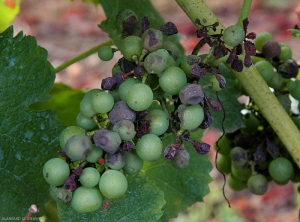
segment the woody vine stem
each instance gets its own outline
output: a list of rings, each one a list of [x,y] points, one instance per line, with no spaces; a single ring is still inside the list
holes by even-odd
[[[269,123],[283,143],[290,154],[300,169],[300,151],[299,147],[300,141],[300,132],[270,89],[259,73],[253,65],[248,68],[244,67],[242,72],[237,72],[233,70],[233,72],[248,94],[259,108],[264,117]],[[180,6],[197,28],[202,28],[195,22],[198,18],[201,22],[201,24],[213,24],[219,20],[215,15],[204,2],[203,0],[176,0],[179,6]],[[244,0],[237,23],[238,25],[244,19],[248,17],[252,0]],[[215,33],[220,33],[222,29],[225,29],[224,25],[219,21],[219,25]],[[213,34],[213,29],[212,31],[208,34]]]

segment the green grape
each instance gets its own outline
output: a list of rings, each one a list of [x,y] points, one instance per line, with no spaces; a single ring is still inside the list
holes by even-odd
[[[232,47],[234,47],[242,43],[245,38],[245,32],[243,28],[243,27],[237,25],[233,25],[226,28],[223,33],[223,40],[225,43],[226,44]]]
[[[288,45],[284,43],[280,43],[281,51],[281,52],[278,58],[282,61],[286,61],[292,58],[292,51],[290,47],[289,45],[288,47]]]
[[[97,145],[92,144],[92,148],[90,152],[87,154],[86,159],[88,162],[93,163],[99,162],[98,161],[103,155],[103,150],[99,147],[95,146]]]
[[[128,186],[128,183],[126,177],[120,172],[116,170],[108,170],[104,172],[100,179],[99,186],[100,190],[103,195],[109,199],[115,199],[120,197],[124,195],[127,190]]]
[[[224,156],[226,155],[219,154],[217,158],[217,160],[216,165],[219,171],[225,174],[229,174],[231,171],[231,158],[228,156]]]
[[[180,90],[187,84],[187,79],[185,74],[183,70],[177,67],[169,67],[163,72],[162,76],[160,76],[159,80],[159,84],[162,90],[167,93],[171,95],[174,95],[179,94]]]
[[[274,89],[280,89],[281,85],[282,87],[283,80],[282,82],[282,77],[279,73],[275,72],[271,79],[268,81],[267,82],[268,86]]]
[[[98,51],[98,57],[103,61],[108,61],[112,59],[114,55],[114,49],[113,49],[109,46],[101,46]]]
[[[92,108],[95,112],[103,114],[103,113],[107,113],[113,108],[114,104],[114,100],[111,94],[108,93],[104,91],[103,91],[92,94],[91,103]]]
[[[250,177],[247,182],[247,186],[251,193],[258,195],[263,195],[267,190],[268,186],[268,182],[265,176],[261,174],[255,174]]]
[[[162,155],[163,149],[163,145],[161,139],[157,136],[153,134],[145,134],[137,141],[136,146],[136,151],[138,156],[142,159],[148,161],[154,161],[159,159]]]
[[[269,40],[273,40],[274,38],[272,34],[268,32],[262,32],[258,34],[257,35],[255,39],[254,38],[254,43],[256,47],[256,49],[260,52],[262,52],[262,47],[265,42]]]
[[[151,28],[148,29],[143,32],[142,37],[142,44],[143,48],[149,51],[150,52],[152,52],[161,48],[163,44],[163,34],[160,30]]]
[[[135,84],[129,89],[127,97],[127,103],[130,108],[135,111],[142,111],[148,109],[152,103],[153,99],[153,93],[150,87],[147,85],[143,83],[138,83],[136,84]]]
[[[94,109],[93,111],[92,104],[92,98],[89,96],[84,96],[84,97],[81,102],[80,105],[80,113],[84,116],[88,118],[90,118],[97,113]]]
[[[92,212],[100,209],[100,208],[102,204],[103,198],[98,188],[94,187],[89,188],[87,187],[81,186],[76,189],[73,194],[73,197],[71,201],[71,206],[75,212],[79,213],[83,213]]]
[[[247,184],[246,181],[243,181],[236,178],[230,173],[227,178],[227,182],[229,187],[233,190],[238,191],[240,191],[246,188]]]
[[[121,138],[122,140],[126,141],[130,141],[135,137],[136,133],[134,124],[131,121],[127,120],[119,120],[113,127],[113,131],[117,132]]]
[[[213,91],[220,91],[224,89],[220,87],[220,83],[219,82],[216,78],[215,75],[211,75],[210,79],[209,77],[209,83],[212,85],[210,86]],[[226,84],[226,80],[224,76],[220,75],[219,76]]]
[[[119,87],[118,89],[118,93],[121,100],[126,102],[127,100],[128,92],[132,86],[138,83],[141,83],[141,81],[137,79],[133,78],[127,78]]]
[[[118,92],[118,89],[114,89],[116,90],[110,91],[107,93],[111,94],[115,102],[117,102],[121,100],[120,96]]]
[[[246,150],[241,147],[235,146],[237,147],[232,148],[230,152],[230,157],[232,161],[232,164],[238,169],[243,169],[248,163],[248,154]]]
[[[86,187],[95,187],[99,182],[100,178],[100,174],[97,169],[96,169],[92,167],[88,167],[83,169],[81,175],[79,176],[79,180],[82,185]]]
[[[165,133],[169,127],[169,119],[167,115],[163,110],[159,109],[150,109],[146,117],[146,120],[150,120],[150,131],[149,133],[159,136]]]
[[[281,48],[278,42],[277,42],[273,40],[267,40],[262,46],[262,51],[263,55],[267,58],[275,58],[279,56],[281,52]]]
[[[298,80],[295,81],[293,80],[289,80],[286,84],[287,89],[291,92],[292,91],[296,90],[298,85],[298,81],[300,80],[296,81]]]
[[[277,158],[272,160],[270,164],[269,163],[269,168],[268,168],[270,176],[277,182],[280,183],[284,183],[289,180],[290,180],[293,174],[294,170],[291,161],[283,157],[279,157]]]
[[[125,164],[123,168],[125,174],[131,175],[136,174],[142,169],[144,161],[136,154],[131,152],[126,152],[124,153],[125,157]]]
[[[133,61],[133,56],[137,56],[138,59],[141,56],[142,52],[142,45],[141,47],[142,42],[141,38],[137,36],[129,36],[124,39],[123,39],[122,43],[121,52],[126,60],[131,61]]]
[[[147,72],[152,74],[155,73],[159,74],[165,70],[168,66],[170,56],[167,50],[163,49],[158,49],[160,50],[157,50],[148,54],[145,59],[143,65]]]
[[[68,157],[73,160],[83,160],[85,159],[87,154],[91,151],[92,147],[92,144],[90,139],[86,135],[78,134],[69,138],[66,143],[65,147],[65,151]]]
[[[281,94],[277,96],[277,98],[280,103],[286,111],[287,112],[289,113],[291,109],[291,105],[292,103],[288,95]]]
[[[231,167],[231,174],[236,178],[243,181],[249,180],[248,179],[252,174],[252,170],[249,168],[237,168],[233,163],[232,161],[231,164],[232,162]]]
[[[219,149],[219,154],[225,155],[229,155],[230,151],[234,146],[233,140],[229,139],[225,134],[218,142],[219,147],[217,147],[216,141],[214,144],[214,148],[217,152]],[[220,146],[220,150],[219,148]]]
[[[185,147],[181,148],[180,148],[174,158],[171,159],[171,163],[174,168],[177,169],[182,169],[186,168],[189,164],[190,158],[189,152],[185,149]]]
[[[268,61],[264,60],[260,61],[259,60],[256,64],[255,62],[255,66],[258,71],[264,80],[267,82],[272,79],[272,78],[275,74],[274,68],[272,64]]]
[[[69,202],[72,198],[72,191],[68,190],[70,189],[66,189],[63,187],[56,187],[51,185],[50,188],[50,195],[54,201],[58,202],[62,202],[64,203]]]
[[[78,126],[84,128],[86,130],[93,130],[97,128],[97,125],[94,119],[93,118],[89,118],[84,116],[80,113],[79,113],[76,118],[76,122]]]
[[[202,122],[204,118],[204,113],[203,108],[199,105],[193,105],[187,106],[183,104],[181,104],[178,108],[178,114],[180,121],[180,128],[184,130],[192,130],[197,128]]]
[[[65,151],[65,145],[67,141],[70,137],[78,134],[83,134],[84,136],[85,132],[85,129],[81,127],[77,126],[68,126],[70,127],[66,127],[60,134],[59,139],[60,145],[63,151],[64,149]]]
[[[174,43],[170,41],[164,41],[162,47],[160,47],[168,51],[169,52],[171,57],[174,57],[172,58],[176,61],[179,56],[180,52],[178,46]]]
[[[107,153],[105,155],[105,164],[111,169],[115,170],[119,170],[123,168],[125,164],[125,157],[123,153],[120,153],[118,152],[113,154]]]
[[[257,131],[258,127],[260,126],[260,122],[257,118],[254,113],[250,112],[243,116],[243,120],[245,124],[246,127],[242,129],[244,131],[242,132],[252,133],[256,131]]]
[[[70,171],[69,166],[63,159],[57,158],[52,158],[45,163],[43,169],[43,175],[47,183],[54,186],[60,186],[64,184],[64,180],[68,178],[70,174]]]

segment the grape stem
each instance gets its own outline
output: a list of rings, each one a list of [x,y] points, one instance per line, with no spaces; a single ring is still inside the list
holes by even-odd
[[[300,141],[300,132],[280,103],[270,89],[253,64],[250,68],[244,67],[241,73],[232,70],[237,79],[238,79],[248,94],[259,108],[264,117],[269,123],[280,139],[300,169],[300,151],[299,147]],[[202,0],[175,0],[195,25],[199,29],[199,25],[195,23],[195,19],[200,19],[201,23],[206,24],[212,24],[218,21],[218,19],[215,15]],[[250,10],[251,0],[244,0],[243,8],[238,20],[242,20],[247,17]],[[221,31],[217,31],[225,28],[220,21],[216,32],[217,34]],[[213,30],[209,29],[212,33]]]
[[[71,59],[66,61],[57,67],[55,69],[55,73],[57,73],[65,69],[71,65],[86,58],[91,55],[97,52],[101,46],[111,46],[113,45],[113,41],[111,40],[108,41],[100,44],[82,53]]]

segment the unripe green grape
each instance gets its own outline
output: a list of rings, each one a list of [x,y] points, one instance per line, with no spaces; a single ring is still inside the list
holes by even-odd
[[[124,153],[125,157],[125,164],[123,168],[125,174],[132,175],[137,174],[141,170],[143,166],[143,162],[144,162],[137,154],[130,152],[126,152]]]
[[[258,127],[260,126],[260,122],[255,115],[251,112],[243,116],[243,120],[245,124],[246,127],[244,128],[243,129],[244,132],[252,133],[256,131],[257,131]]]
[[[242,43],[245,38],[245,32],[243,28],[243,27],[237,25],[233,25],[226,28],[223,33],[223,40],[225,43],[226,44],[232,47],[234,47]]]
[[[236,178],[230,173],[227,178],[227,182],[229,187],[233,190],[238,191],[240,191],[246,188],[247,184],[246,181],[242,181]]]
[[[91,103],[92,109],[98,113],[104,114],[102,113],[107,113],[113,108],[114,104],[114,100],[111,94],[108,93],[104,91],[103,91],[92,94]]]
[[[216,78],[215,75],[211,75],[210,79],[209,77],[209,83],[212,85],[210,86],[213,91],[220,91],[224,89],[220,87],[220,83],[219,82]],[[219,76],[226,84],[226,80],[224,76],[220,75]]]
[[[138,83],[141,83],[141,81],[137,79],[133,78],[128,78],[119,86],[118,91],[120,98],[123,101],[127,101],[128,92],[132,86]]]
[[[279,89],[282,85],[283,81],[282,83],[282,76],[276,72],[274,72],[274,74],[270,80],[268,81],[267,82],[268,86],[274,89]]]
[[[282,43],[280,43],[281,51],[281,52],[278,58],[282,61],[286,61],[292,58],[292,51],[289,45]]]
[[[62,150],[65,150],[65,145],[67,141],[70,137],[78,134],[83,134],[84,136],[85,132],[85,129],[81,127],[77,126],[68,126],[70,127],[66,127],[61,133],[59,137],[60,147],[61,145]]]
[[[170,56],[167,50],[163,49],[158,49],[160,50],[157,50],[148,54],[145,59],[143,65],[147,72],[152,74],[155,73],[159,74],[165,70],[168,66]]]
[[[179,56],[180,52],[178,46],[174,43],[170,41],[164,41],[162,47],[164,49],[168,51],[171,57],[174,57],[172,58],[176,61]]]
[[[171,159],[171,163],[174,168],[177,169],[182,169],[186,168],[189,164],[190,158],[189,152],[185,149],[179,149],[177,153],[174,158]]]
[[[246,150],[241,147],[235,146],[237,147],[232,148],[230,152],[230,157],[232,161],[232,163],[236,168],[241,169],[242,169],[247,165],[248,161],[248,154]]]
[[[229,174],[231,171],[231,158],[228,156],[224,156],[226,155],[219,154],[217,158],[216,165],[219,171],[225,174]]]
[[[224,135],[218,142],[219,147],[218,147],[215,141],[214,145],[214,149],[217,151],[219,151],[219,154],[225,155],[229,155],[230,151],[234,146],[233,140],[229,139],[228,137]],[[220,146],[220,150],[219,148]]]
[[[263,195],[267,190],[268,186],[268,182],[265,176],[261,174],[255,174],[250,177],[247,182],[247,186],[251,193],[258,195]]]
[[[163,72],[162,76],[160,76],[159,80],[159,84],[162,90],[167,93],[171,95],[174,95],[179,94],[180,90],[187,84],[187,79],[185,74],[183,70],[177,67],[169,67]]]
[[[292,177],[294,170],[291,161],[283,157],[279,157],[277,158],[272,160],[270,164],[269,163],[269,168],[268,168],[270,176],[276,181],[280,183],[280,182],[284,182],[288,181]]]
[[[187,106],[183,104],[181,104],[178,108],[178,114],[180,121],[180,128],[184,130],[192,130],[198,127],[202,122],[204,118],[204,113],[203,108],[199,105],[193,105]]]
[[[287,89],[291,92],[292,91],[294,91],[297,87],[298,83],[297,85],[297,79],[296,81],[292,80],[289,80],[286,84]]]
[[[120,153],[119,152],[112,154],[106,153],[105,156],[105,164],[111,169],[115,170],[119,170],[123,168],[125,164],[125,157],[123,153]]]
[[[274,58],[279,56],[281,52],[281,48],[278,42],[277,42],[273,40],[267,40],[262,46],[262,52],[266,58]]]
[[[118,89],[114,89],[116,90],[110,91],[107,93],[111,94],[115,102],[117,102],[121,100],[120,97],[119,92],[118,94]]]
[[[114,170],[108,170],[104,172],[100,179],[99,186],[100,190],[103,195],[109,199],[114,199],[118,198],[122,196],[126,193],[128,187],[128,183],[126,178],[121,172]]]
[[[146,120],[150,120],[150,131],[149,133],[159,136],[165,133],[169,127],[169,119],[167,115],[163,110],[157,109],[150,109],[146,117]]]
[[[152,103],[153,99],[153,93],[151,88],[147,85],[143,83],[138,83],[134,85],[129,89],[127,97],[127,103],[130,108],[135,111],[142,111],[148,109]]]
[[[117,152],[118,149],[121,143],[121,139],[118,133],[109,130],[103,129],[102,129],[98,131],[93,135],[93,138],[95,145],[101,148],[105,151],[112,154]]]
[[[145,134],[137,141],[136,146],[136,151],[138,156],[142,159],[148,161],[154,161],[159,159],[162,155],[163,149],[163,145],[161,139],[157,136],[153,134]]]
[[[68,165],[63,159],[57,158],[52,158],[45,163],[43,169],[43,175],[47,183],[48,183],[53,186],[60,186],[64,184],[64,180],[68,178],[70,174],[70,170]]]
[[[163,44],[163,34],[160,30],[151,28],[145,30],[142,36],[142,44],[143,48],[151,52],[155,51],[161,48]]]
[[[103,156],[103,150],[99,147],[95,146],[97,145],[92,144],[92,150],[87,154],[86,159],[87,161],[91,163],[95,163],[99,161],[98,160]]]
[[[260,61],[259,60],[256,64],[255,62],[255,66],[258,71],[264,80],[267,82],[275,75],[274,68],[272,64],[268,61],[264,60]]]
[[[280,94],[282,95],[278,95],[277,98],[280,103],[286,111],[287,112],[289,113],[291,109],[291,105],[292,103],[288,95]]]
[[[71,205],[72,209],[78,213],[83,213],[92,212],[100,209],[100,208],[102,204],[103,198],[98,188],[94,187],[90,188],[82,186],[76,189],[73,194],[73,197],[71,201]]]
[[[98,127],[97,126],[97,125],[94,119],[93,118],[89,118],[84,116],[80,113],[79,113],[76,118],[76,122],[78,126],[84,128],[86,130],[93,130]]]
[[[67,141],[65,147],[65,151],[68,157],[73,160],[83,160],[85,159],[87,154],[91,151],[92,147],[92,144],[90,138],[85,135],[80,134],[70,137]]]
[[[79,180],[82,185],[86,187],[94,187],[99,183],[100,177],[100,173],[95,168],[91,167],[88,167],[83,169],[81,175],[79,176]]]
[[[68,202],[72,199],[72,191],[70,191],[70,190],[63,187],[60,187],[50,186],[50,195],[53,199],[54,201],[59,202],[67,203]]]
[[[85,96],[80,103],[80,113],[84,116],[88,118],[90,118],[97,113],[94,109],[93,111],[92,104],[91,100],[92,100],[90,96]]]
[[[232,161],[231,164],[232,162],[231,167],[231,174],[236,178],[243,181],[249,180],[248,179],[252,174],[252,170],[249,168],[237,168],[233,163]]]
[[[258,34],[257,35],[255,39],[254,38],[254,43],[256,47],[256,49],[260,52],[262,52],[262,47],[265,42],[269,40],[273,40],[274,38],[272,34],[268,32],[262,32]]]
[[[98,57],[103,61],[109,61],[113,58],[114,54],[114,50],[109,46],[101,46],[98,51]]]
[[[142,47],[141,45],[142,41],[140,37],[136,36],[129,36],[124,39],[123,39],[122,43],[121,52],[126,60],[130,61],[134,61],[132,59],[133,56],[137,56],[138,59],[141,56],[142,52]]]
[[[135,137],[136,133],[134,124],[131,121],[127,120],[120,120],[120,121],[116,123],[113,127],[113,131],[117,132],[121,138],[122,140],[126,141],[130,141]]]

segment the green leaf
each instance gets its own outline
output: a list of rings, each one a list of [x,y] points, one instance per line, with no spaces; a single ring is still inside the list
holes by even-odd
[[[157,187],[151,183],[147,182],[145,177],[140,178],[136,177],[129,179],[128,177],[128,189],[124,196],[118,199],[114,200],[106,200],[110,205],[105,209],[99,209],[99,211],[88,213],[83,214],[77,213],[73,210],[69,204],[58,203],[58,209],[60,213],[60,217],[62,221],[67,222],[81,222],[83,221],[88,222],[99,221],[103,222],[140,221],[157,221],[161,217],[163,213],[161,210],[165,203],[164,196],[163,192]]]
[[[123,38],[120,32],[116,28],[115,24],[116,16],[118,12],[124,9],[130,9],[135,12],[139,20],[146,16],[150,22],[150,26],[153,28],[157,28],[165,23],[165,22],[161,15],[157,11],[152,4],[150,0],[108,0],[110,1],[104,0],[100,0],[100,4],[101,4],[106,15],[108,19],[102,22],[99,26],[103,31],[109,34],[109,36],[114,42],[117,48],[121,48],[121,41]],[[179,44],[179,35],[174,35],[166,37],[168,40]],[[183,51],[182,47],[179,48]]]
[[[85,93],[82,90],[74,89],[64,84],[60,83],[55,83],[53,87],[50,92],[51,99],[52,100],[35,103],[29,106],[30,109],[37,110],[54,110],[58,113],[57,115],[57,119],[58,119],[64,123],[69,126],[72,126],[77,125],[76,120],[77,115],[80,111],[80,103]]]
[[[0,0],[0,32],[5,30],[19,12],[20,8],[20,0],[10,1],[8,1]]]
[[[190,160],[189,165],[187,168],[176,170],[171,163],[163,158],[163,157],[157,161],[153,162],[145,162],[142,171],[149,179],[155,181],[156,185],[162,189],[165,195],[166,205],[163,207],[164,213],[162,220],[167,221],[171,218],[177,217],[178,213],[185,211],[190,206],[198,201],[202,201],[204,196],[209,193],[208,185],[212,180],[209,174],[212,169],[212,166],[207,155],[202,156],[197,153],[190,143],[184,143],[190,155]],[[171,134],[163,138],[163,143],[164,147],[170,144],[175,144],[175,134]],[[196,134],[194,137],[201,138],[201,134]],[[198,133],[203,131],[199,130]]]
[[[55,113],[51,111],[46,111],[38,112],[28,109],[29,105],[35,102],[49,99],[49,92],[54,82],[55,76],[54,69],[47,60],[47,51],[37,45],[36,39],[30,36],[23,36],[22,32],[13,38],[13,27],[10,27],[0,35],[0,81],[1,85],[0,92],[0,170],[0,179],[1,195],[0,206],[1,204],[0,215],[3,217],[21,217],[26,215],[31,204],[35,204],[40,208],[49,198],[49,186],[45,181],[42,175],[42,169],[45,162],[50,158],[55,156],[59,146],[57,136],[62,130],[64,126],[55,119]]]
[[[290,29],[288,30],[292,32],[291,35],[296,38],[300,38],[300,29]]]
[[[240,90],[237,88],[236,79],[231,71],[226,68],[224,64],[220,64],[220,67],[222,67],[222,71],[224,76],[226,80],[226,88],[218,92],[218,96],[222,104],[225,111],[225,120],[223,125],[226,132],[230,133],[235,131],[241,128],[245,127],[240,110],[241,111],[244,107],[244,106],[238,102],[238,98],[242,95]],[[224,116],[223,111],[216,112],[211,109],[212,119],[213,117],[211,128],[215,128],[222,131],[222,123]],[[216,94],[212,89],[206,88],[204,90],[207,95],[214,100],[218,101]],[[209,84],[208,79],[212,76],[209,74],[200,79],[202,86]],[[224,68],[228,70],[225,71]]]

